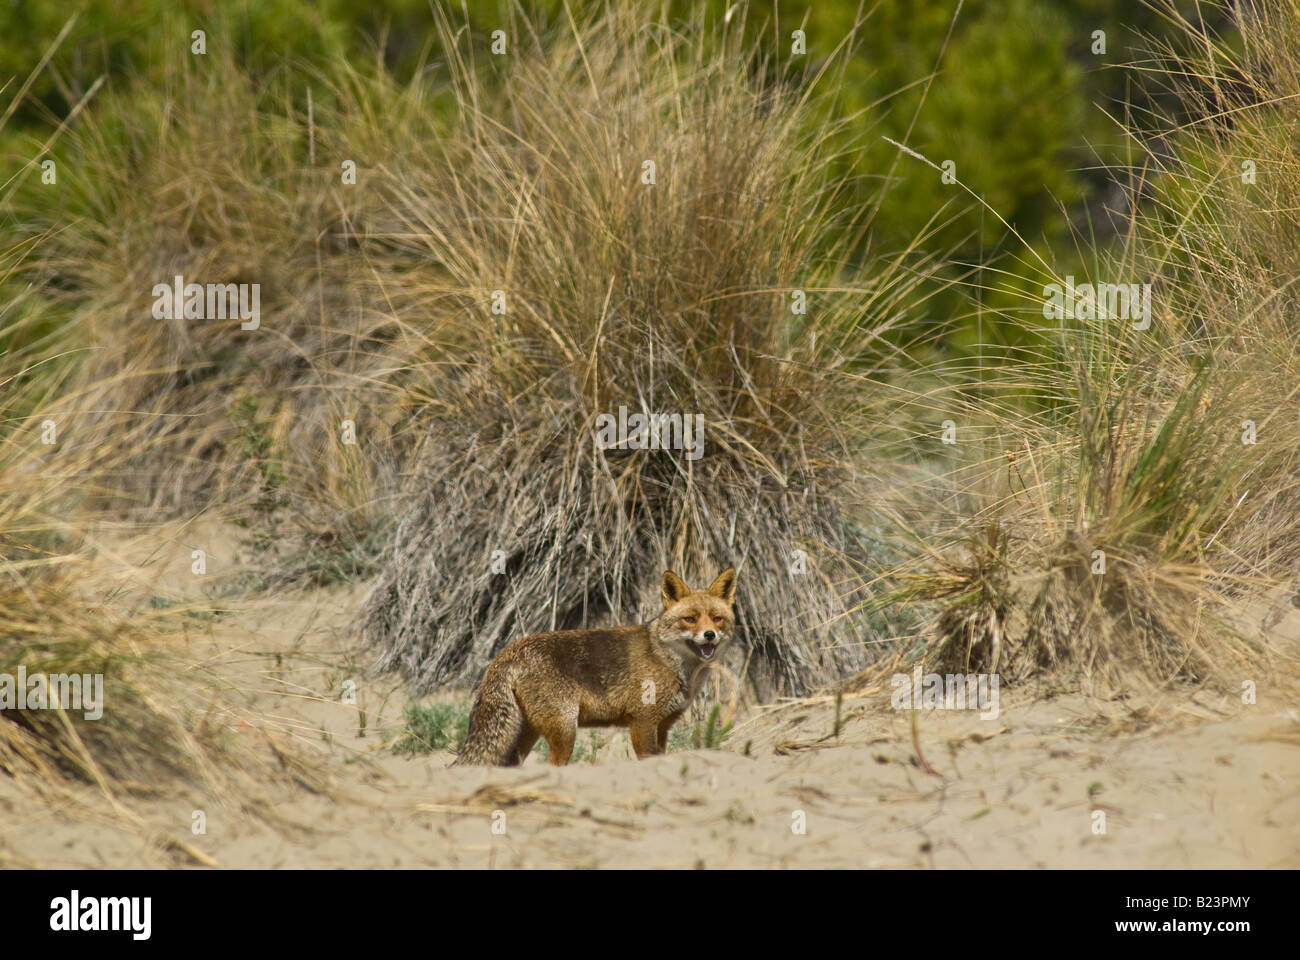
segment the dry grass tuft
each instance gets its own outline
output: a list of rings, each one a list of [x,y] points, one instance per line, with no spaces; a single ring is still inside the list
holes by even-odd
[[[1132,319],[1076,317],[1043,322],[1040,302],[1028,305],[1023,325],[1042,345],[1037,362],[935,393],[934,419],[951,418],[976,437],[943,472],[925,525],[915,504],[896,508],[913,522],[914,559],[897,571],[902,583],[891,599],[922,601],[936,613],[920,654],[935,670],[1003,673],[1010,681],[1034,676],[1101,692],[1133,684],[1212,683],[1239,691],[1241,681],[1296,659],[1273,646],[1244,612],[1300,569],[1300,422],[1294,414],[1300,394],[1300,355],[1295,350],[1292,254],[1300,231],[1300,151],[1297,147],[1300,11],[1288,9],[1242,14],[1245,59],[1189,23],[1187,51],[1163,51],[1172,86],[1184,93],[1196,122],[1159,131],[1163,148],[1128,183],[1136,213],[1127,242],[1082,282],[1151,283],[1153,307],[1149,330]],[[1258,157],[1268,168],[1253,185],[1240,177],[1242,157]],[[1045,402],[1030,409],[1016,399],[1028,393]],[[1065,283],[1043,263],[1043,283]]]
[[[366,612],[364,629],[388,666],[404,669],[423,692],[441,684],[473,682],[505,642],[528,631],[653,618],[663,568],[702,582],[730,563],[739,566],[740,639],[732,665],[760,696],[804,691],[866,663],[871,630],[850,616],[870,547],[846,507],[863,445],[880,424],[861,373],[890,353],[882,341],[924,273],[908,269],[912,252],[871,262],[857,287],[843,284],[855,225],[871,211],[844,210],[841,183],[828,173],[827,128],[817,125],[818,77],[789,77],[736,29],[646,23],[632,5],[617,5],[526,43],[500,68],[443,25],[460,122],[436,139],[402,140],[377,184],[390,220],[387,257],[411,268],[384,272],[409,334],[410,367],[399,384],[419,437],[391,550]],[[620,410],[704,418],[704,452],[597,448],[597,418]],[[376,135],[367,118],[375,94],[356,97],[354,129]],[[796,288],[808,296],[807,313],[792,312]],[[798,550],[807,556],[807,574],[790,574]]]

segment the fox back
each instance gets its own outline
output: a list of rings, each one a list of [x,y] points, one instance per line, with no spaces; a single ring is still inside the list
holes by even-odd
[[[729,567],[705,590],[692,590],[672,571],[665,572],[661,588],[663,612],[649,624],[599,629],[558,631],[535,634],[513,641],[490,663],[472,705],[468,740],[455,764],[518,765],[541,737],[547,740],[553,765],[567,764],[580,726],[627,726],[637,758],[664,752],[669,730],[693,700],[698,676],[730,640],[734,626],[735,569]]]

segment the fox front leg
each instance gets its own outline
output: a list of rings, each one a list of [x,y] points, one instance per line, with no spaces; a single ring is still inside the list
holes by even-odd
[[[657,753],[665,753],[667,749],[668,738],[670,730],[682,714],[678,713],[667,717],[659,723],[657,730],[657,738],[656,743],[657,749]]]
[[[638,759],[653,755],[659,752],[657,748],[657,728],[653,718],[634,717],[629,724],[629,731],[633,748]]]

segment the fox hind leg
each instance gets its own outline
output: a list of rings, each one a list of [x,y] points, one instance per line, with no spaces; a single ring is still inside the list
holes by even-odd
[[[534,747],[541,734],[533,727],[525,723],[514,749],[515,765],[522,764]]]
[[[576,727],[572,729],[557,730],[546,736],[547,741],[550,751],[550,764],[556,766],[566,766],[570,761],[576,740]]]
[[[557,766],[563,766],[569,763],[576,740],[578,724],[578,712],[576,702],[572,707],[547,718],[545,724],[540,724],[542,736],[546,738],[550,751],[550,764]]]

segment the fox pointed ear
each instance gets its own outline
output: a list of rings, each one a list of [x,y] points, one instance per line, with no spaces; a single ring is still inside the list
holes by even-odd
[[[707,591],[710,595],[720,598],[730,605],[734,602],[736,586],[736,571],[733,567],[729,567],[720,574]]]
[[[685,583],[672,571],[665,571],[661,587],[661,594],[664,607],[666,610],[691,592]]]

